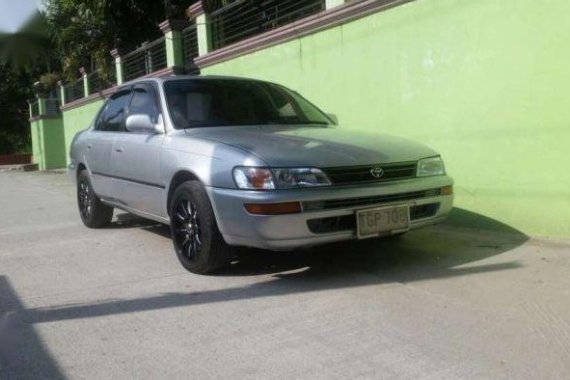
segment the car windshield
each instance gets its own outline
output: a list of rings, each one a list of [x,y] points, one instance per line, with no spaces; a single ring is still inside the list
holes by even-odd
[[[299,95],[281,86],[264,82],[249,80],[223,79],[215,79],[193,80],[171,80],[164,84],[166,97],[172,121],[177,129],[202,127],[254,125],[269,124],[289,125],[302,124],[315,124],[326,125],[331,124],[330,119],[321,111]]]

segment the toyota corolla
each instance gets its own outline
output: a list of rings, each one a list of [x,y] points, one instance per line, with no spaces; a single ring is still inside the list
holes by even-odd
[[[241,78],[175,76],[166,78],[147,78],[120,86],[107,100],[89,127],[76,135],[71,145],[69,171],[77,185],[77,197],[80,217],[87,227],[98,228],[108,225],[116,208],[169,225],[176,254],[184,268],[195,273],[209,273],[229,263],[232,258],[233,247],[241,246],[277,250],[288,250],[338,241],[399,235],[413,229],[441,222],[451,210],[453,201],[453,181],[446,173],[442,159],[438,153],[423,144],[379,133],[382,127],[373,132],[358,131],[358,126],[339,125],[334,115],[326,114],[296,92],[277,84]]]

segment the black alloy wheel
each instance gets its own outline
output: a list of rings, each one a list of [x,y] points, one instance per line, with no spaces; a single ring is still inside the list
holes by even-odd
[[[173,218],[174,239],[177,245],[190,262],[195,262],[202,247],[202,241],[200,235],[200,220],[198,214],[198,210],[195,204],[188,200],[182,200],[177,204]]]
[[[172,241],[178,258],[183,267],[192,273],[203,274],[211,273],[229,264],[233,255],[234,250],[226,244],[219,230],[211,204],[205,190],[199,181],[191,180],[179,185],[175,190],[171,200],[169,210]]]
[[[82,221],[87,227],[94,228],[100,228],[110,224],[113,214],[113,207],[103,204],[94,191],[89,176],[86,170],[82,170],[78,175],[77,180],[77,200],[79,212]]]
[[[78,183],[78,203],[80,214],[83,219],[89,219],[91,214],[92,206],[92,199],[89,184],[86,178],[81,178]]]

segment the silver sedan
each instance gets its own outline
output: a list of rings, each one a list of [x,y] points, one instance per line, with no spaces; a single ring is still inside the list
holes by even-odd
[[[96,228],[110,224],[114,207],[169,225],[176,253],[182,265],[193,273],[208,273],[230,263],[234,246],[254,247],[273,250],[285,250],[337,241],[399,235],[412,229],[441,222],[453,207],[453,181],[446,174],[443,162],[438,153],[422,144],[401,138],[339,126],[335,116],[323,112],[296,92],[276,84],[243,78],[174,76],[166,78],[149,78],[122,85],[108,99],[88,128],[76,135],[71,145],[69,172],[76,182],[79,213],[86,226]]]

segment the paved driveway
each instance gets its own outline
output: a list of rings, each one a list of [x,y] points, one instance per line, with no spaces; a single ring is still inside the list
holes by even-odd
[[[0,378],[181,378],[206,379],[210,378],[435,379],[570,379],[570,246],[567,242],[534,240],[482,216],[457,209],[447,224],[411,233],[399,240],[336,245],[309,252],[282,254],[260,251],[242,252],[238,262],[221,275],[205,277],[187,273],[178,265],[165,227],[117,212],[113,227],[96,231],[83,228],[75,209],[74,190],[63,173],[0,173]]]

